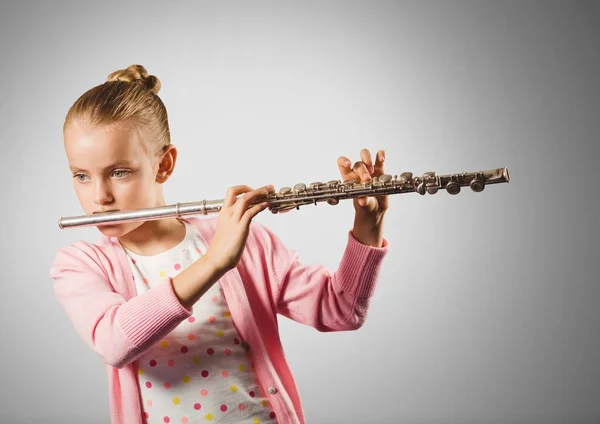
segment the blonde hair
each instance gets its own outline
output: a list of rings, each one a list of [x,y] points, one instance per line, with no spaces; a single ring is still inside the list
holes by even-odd
[[[112,125],[127,122],[134,123],[145,136],[145,148],[154,147],[154,153],[162,151],[166,146],[171,144],[167,110],[158,94],[162,84],[155,75],[149,75],[147,71],[142,65],[135,64],[109,74],[104,83],[88,90],[76,100],[67,113],[63,127],[63,133],[75,120],[90,126]]]

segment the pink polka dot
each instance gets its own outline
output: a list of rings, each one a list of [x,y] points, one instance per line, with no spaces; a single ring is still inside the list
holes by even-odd
[[[223,370],[222,372],[222,376],[224,377],[228,377],[229,375],[228,371],[227,370]]]
[[[151,367],[155,367],[157,364],[156,360],[151,360],[149,364]]]
[[[164,423],[168,423],[166,424],[170,423],[170,418],[167,416],[166,415],[163,419]]]
[[[208,322],[214,323],[216,320],[215,316],[210,316],[208,320],[210,321]]]
[[[188,335],[188,339],[190,340],[194,340],[195,338],[195,334],[191,333],[189,334]]]
[[[172,359],[171,358],[168,362],[168,366],[171,367],[173,367],[175,365],[175,361]]]
[[[255,392],[254,391],[250,391],[249,394],[253,399],[255,396]]]
[[[210,348],[209,349],[208,347],[207,352],[209,355],[213,355],[214,353],[214,349]]]
[[[206,378],[207,376],[208,378],[209,372],[207,370],[203,370],[201,373],[202,377]]]
[[[188,318],[188,321],[191,323],[195,322],[195,318],[192,316]]]
[[[220,409],[222,412],[226,412],[227,410],[227,406],[224,404],[223,403],[220,407]]]
[[[269,417],[273,419],[277,416],[276,415],[275,412],[270,412]]]
[[[201,404],[199,403],[195,403],[194,405],[194,409],[196,410],[200,410],[201,408]]]
[[[207,396],[208,394],[208,390],[204,389],[201,390],[201,395],[203,396]]]
[[[214,302],[218,302],[219,298],[217,295],[215,295],[212,297],[212,301]]]
[[[147,403],[147,404],[150,408],[151,406],[152,408],[153,402],[152,400],[148,400]]]
[[[235,338],[234,339],[234,344],[238,345],[239,343],[240,345],[240,341],[237,337]]]
[[[165,382],[164,385],[165,389],[169,389],[171,388],[171,384],[167,382]]]
[[[185,417],[181,417],[181,423],[183,424],[187,424],[188,422],[188,417],[184,416]]]
[[[188,348],[187,346],[182,346],[181,348],[181,352],[185,354],[186,353],[187,353],[189,349]]]
[[[143,278],[143,280],[144,284],[148,285],[148,280],[145,278]]]
[[[152,383],[149,381],[146,382],[146,387],[149,388],[153,387],[152,386]]]
[[[149,418],[149,414],[146,412],[144,412],[144,418],[147,419]]]
[[[245,404],[240,404],[239,407],[240,410],[242,411],[246,409],[246,408]]]
[[[231,355],[232,352],[231,349],[225,349],[225,354],[227,355]]]
[[[132,259],[132,262],[135,266],[136,262],[135,259]]]
[[[181,269],[181,265],[178,263],[177,262],[174,266],[174,269],[177,270]]]
[[[198,253],[202,253],[202,250],[200,248],[196,248],[196,249]]]

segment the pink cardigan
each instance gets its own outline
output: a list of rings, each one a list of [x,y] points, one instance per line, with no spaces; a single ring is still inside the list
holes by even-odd
[[[387,239],[379,249],[359,243],[349,231],[347,246],[336,273],[332,273],[322,265],[305,265],[299,262],[297,252],[290,250],[266,227],[253,221],[245,249],[238,266],[223,276],[220,281],[235,325],[243,339],[248,343],[257,374],[279,423],[305,423],[301,402],[294,379],[285,358],[278,331],[277,313],[323,332],[357,330],[364,322],[370,298],[373,294],[381,263],[387,252]],[[79,335],[105,362],[109,380],[109,403],[112,424],[143,424],[137,377],[137,358],[148,348],[159,341],[192,313],[182,306],[174,294],[170,278],[166,277],[163,284],[140,296],[136,295],[134,282],[126,254],[116,238],[103,236],[96,244],[81,241],[59,249],[50,271],[56,297],[68,315]],[[209,247],[216,228],[216,219],[186,218],[197,230]]]

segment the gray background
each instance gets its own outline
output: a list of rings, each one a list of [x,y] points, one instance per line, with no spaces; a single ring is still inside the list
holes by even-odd
[[[238,184],[283,186],[339,177],[335,159],[344,154],[356,161],[360,148],[386,149],[389,173],[434,171],[447,173],[509,167],[512,183],[493,186],[478,194],[466,190],[454,197],[442,192],[435,196],[404,195],[392,197],[385,229],[390,248],[366,324],[357,332],[325,334],[281,318],[281,336],[300,390],[309,423],[588,423],[600,421],[598,237],[599,121],[599,4],[595,2],[477,2],[473,1],[407,2],[208,2],[176,0],[133,2],[3,2],[0,8],[0,159],[3,173],[0,295],[1,367],[0,423],[108,423],[107,377],[98,357],[80,340],[53,295],[48,269],[57,249],[80,238],[95,241],[99,234],[96,229],[58,230],[58,217],[80,214],[62,145],[62,120],[75,99],[115,70],[139,62],[164,83],[160,94],[169,110],[173,141],[181,151],[177,169],[165,188],[167,203],[222,198],[228,186]],[[260,214],[257,220],[273,229],[305,261],[337,267],[354,214],[350,201],[334,207],[322,205],[282,215]]]

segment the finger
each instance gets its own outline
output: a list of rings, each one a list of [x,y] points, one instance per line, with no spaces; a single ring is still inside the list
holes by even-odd
[[[254,205],[245,211],[245,212],[241,220],[242,221],[246,223],[253,219],[257,214],[265,210],[268,206],[268,202],[264,201],[266,202],[259,203]]]
[[[359,177],[358,181],[362,183],[371,181],[372,179],[370,174],[365,163],[361,161],[360,162],[356,162],[353,168],[354,171]],[[368,201],[368,196],[361,196],[357,198],[357,199],[360,206],[366,206]]]
[[[358,176],[353,172],[352,167],[352,163],[347,157],[343,156],[338,158],[337,162],[338,168],[340,172],[342,181],[354,180],[358,181]]]
[[[256,204],[260,203],[268,198],[268,194],[274,192],[274,188],[271,184],[257,189],[250,192],[245,193],[242,198],[238,200],[238,201],[234,207],[234,215],[239,219],[241,219],[245,212],[251,207]]]
[[[370,149],[362,149],[360,153],[360,155],[362,162],[364,162],[369,173],[373,173],[374,169],[370,151],[368,150]]]
[[[353,172],[359,177],[357,181],[361,182],[361,183],[370,181],[372,180],[371,175],[365,163],[361,161],[354,163],[353,170]]]
[[[238,185],[230,187],[227,191],[224,199],[223,206],[230,206],[237,202],[237,196],[246,192],[252,191],[252,188],[246,185]]]
[[[384,174],[384,170],[385,152],[384,150],[379,150],[377,154],[375,163],[374,168],[373,176],[380,176]]]

